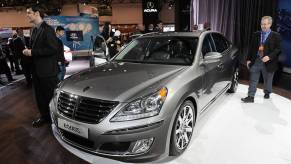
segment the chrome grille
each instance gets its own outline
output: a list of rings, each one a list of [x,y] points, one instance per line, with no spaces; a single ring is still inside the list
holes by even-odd
[[[58,111],[63,115],[67,117],[81,122],[90,123],[98,123],[112,111],[117,104],[118,106],[118,102],[101,100],[85,97],[75,95],[71,94],[61,91],[61,92],[58,99]]]

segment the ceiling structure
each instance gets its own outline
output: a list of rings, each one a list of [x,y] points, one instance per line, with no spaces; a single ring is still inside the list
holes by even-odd
[[[15,10],[21,10],[27,6],[32,5],[40,4],[44,7],[45,7],[47,11],[47,15],[59,15],[61,11],[64,4],[80,4],[78,3],[85,4],[91,4],[99,6],[111,6],[112,4],[129,3],[142,3],[142,0],[0,0],[0,11]],[[164,3],[168,3],[170,8],[171,7],[172,7],[174,3],[174,0],[157,0],[160,1],[160,4]]]

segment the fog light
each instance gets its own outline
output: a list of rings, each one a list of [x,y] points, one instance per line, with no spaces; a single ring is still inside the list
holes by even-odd
[[[132,148],[132,153],[136,154],[140,153],[144,153],[144,152],[148,151],[151,146],[153,142],[154,138],[148,138],[150,139],[145,139],[136,141],[136,142],[133,149]]]

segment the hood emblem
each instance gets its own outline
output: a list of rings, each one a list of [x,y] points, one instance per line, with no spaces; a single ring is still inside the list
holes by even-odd
[[[83,91],[84,92],[85,92],[91,88],[93,87],[88,86],[84,88]]]

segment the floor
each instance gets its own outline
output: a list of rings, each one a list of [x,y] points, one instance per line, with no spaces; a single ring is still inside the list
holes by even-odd
[[[177,158],[170,157],[154,163],[183,164],[243,164],[291,164],[291,142],[290,138],[291,134],[291,100],[280,96],[276,94],[271,94],[271,99],[267,100],[263,99],[263,91],[259,90],[255,99],[255,103],[251,104],[241,103],[240,98],[245,96],[247,89],[247,85],[239,85],[238,92],[232,95],[225,95],[197,122],[192,140],[187,150],[182,155]],[[121,162],[99,157],[93,157],[74,149],[67,147],[71,152],[92,163],[97,163],[117,164]]]
[[[191,164],[195,163],[202,164],[258,164],[262,163],[267,164],[291,164],[291,92],[274,86],[274,91],[278,94],[272,94],[270,100],[263,99],[263,92],[259,90],[253,104],[244,104],[240,102],[240,98],[246,96],[247,88],[247,81],[241,81],[242,85],[239,85],[238,92],[232,95],[225,95],[199,121],[196,125],[192,141],[186,152],[176,159],[172,158],[164,159],[156,163],[187,164]],[[85,160],[93,163],[122,163],[120,162],[98,157],[93,157],[83,156],[84,161],[72,154],[60,145],[53,136],[50,127],[46,126],[36,129],[31,126],[32,119],[37,116],[37,110],[34,102],[32,90],[24,87],[24,83],[22,81],[11,84],[12,89],[8,90],[0,98],[0,164],[12,164],[16,163],[29,164],[47,164],[54,163],[61,164],[65,163],[76,164],[88,163]],[[89,66],[87,61],[82,60],[74,62],[67,71],[70,75]],[[70,149],[74,153],[80,153],[76,150]]]

